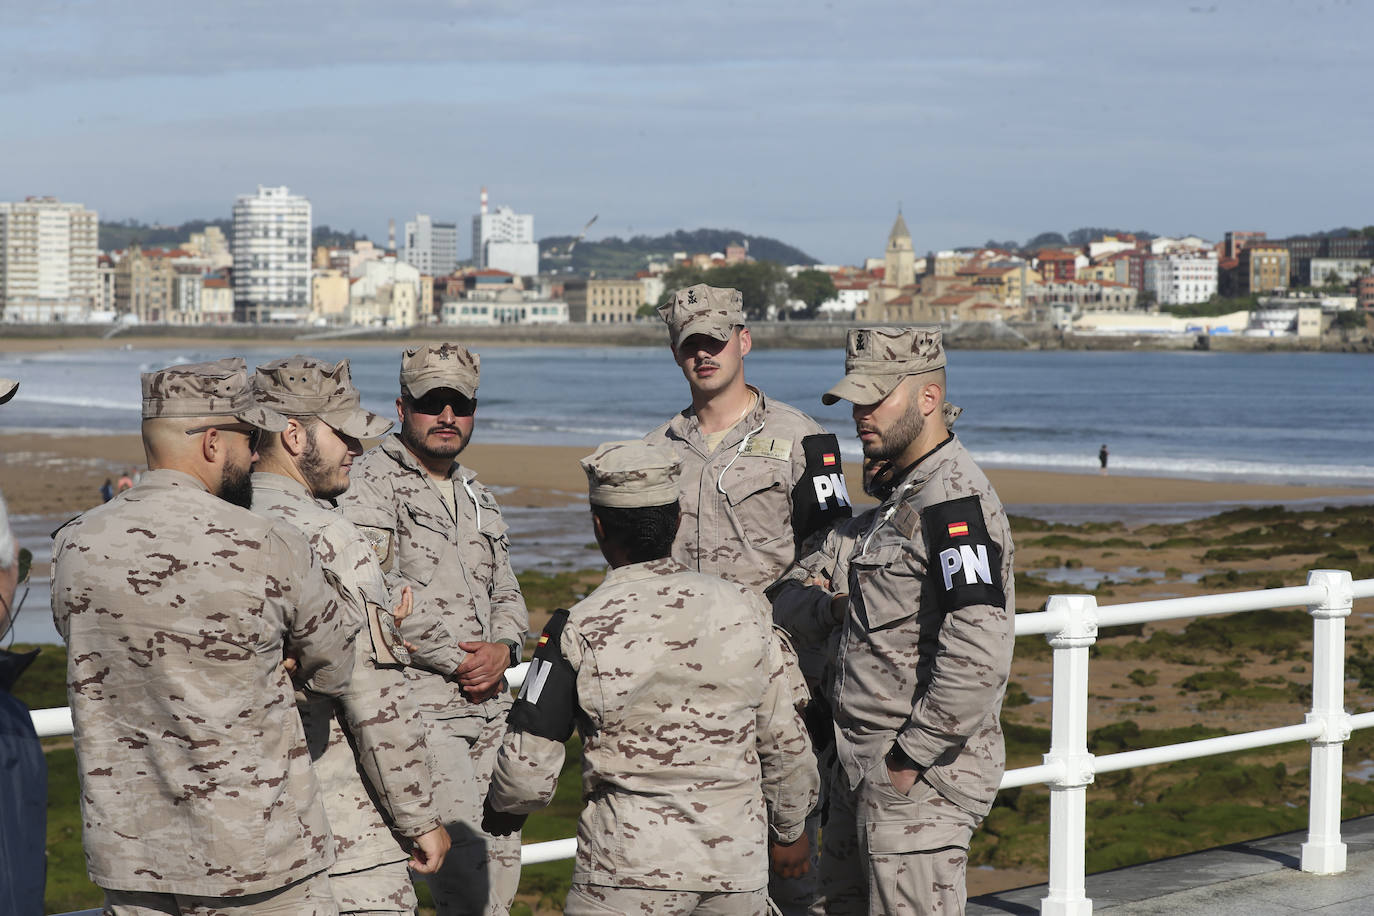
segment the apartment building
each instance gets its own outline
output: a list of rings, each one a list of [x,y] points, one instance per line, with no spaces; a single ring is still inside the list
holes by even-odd
[[[568,308],[568,320],[575,323],[614,323],[635,321],[639,309],[646,304],[644,298],[644,285],[639,279],[613,279],[569,280],[564,286],[564,295]]]
[[[0,202],[0,313],[6,321],[33,323],[83,320],[99,303],[100,293],[97,269],[98,247],[98,215],[78,203],[64,203],[53,197],[28,197],[22,202]]]
[[[305,197],[291,194],[288,188],[259,186],[256,194],[240,195],[234,204],[232,242],[234,299],[237,321],[253,323],[300,323],[308,318],[311,305],[311,204]]]

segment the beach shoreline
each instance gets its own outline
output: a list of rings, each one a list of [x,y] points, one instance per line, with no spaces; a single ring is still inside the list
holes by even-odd
[[[987,473],[1002,500],[1014,513],[1020,507],[1124,507],[1141,506],[1194,506],[1202,516],[1210,506],[1238,504],[1310,504],[1324,500],[1340,505],[1374,499],[1374,487],[1278,484],[1165,477],[1126,476],[993,467]],[[68,516],[99,504],[99,487],[105,479],[117,480],[126,470],[144,468],[145,460],[139,436],[132,434],[91,434],[64,432],[0,432],[0,486],[14,514]],[[585,501],[585,476],[578,461],[592,450],[584,446],[543,446],[475,442],[460,458],[484,483],[499,489],[502,504],[532,508],[562,507]],[[856,505],[862,506],[868,499],[859,492],[860,468],[847,462],[845,470]]]

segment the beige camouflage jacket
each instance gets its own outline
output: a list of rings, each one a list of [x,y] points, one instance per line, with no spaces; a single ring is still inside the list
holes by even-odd
[[[646,443],[670,447],[681,460],[681,521],[672,556],[687,567],[761,590],[780,576],[796,558],[799,540],[794,529],[795,487],[807,476],[820,479],[807,481],[800,492],[803,505],[831,515],[822,524],[829,524],[848,512],[850,504],[841,469],[837,446],[811,457],[811,469],[803,442],[809,436],[828,436],[812,418],[783,402],[771,402],[760,392],[751,412],[727,434],[715,450],[708,453],[696,417],[690,407],[644,437]],[[819,518],[802,532],[803,537],[823,522]],[[825,464],[826,453],[833,459]]]
[[[56,533],[51,601],[56,625],[68,647],[68,690],[82,790],[83,837],[90,879],[99,886],[122,890],[225,896],[266,892],[322,871],[333,862],[334,846],[283,660],[285,652],[299,659],[298,678],[320,694],[339,696],[347,689],[353,668],[353,630],[336,591],[306,540],[294,529],[213,497],[194,477],[171,470],[153,470],[121,498],[91,510]]]
[[[412,696],[424,713],[448,717],[479,716],[490,720],[503,715],[511,702],[505,691],[479,705],[469,702],[452,676],[466,654],[456,644],[465,641],[510,641],[522,645],[528,628],[528,614],[509,560],[508,528],[492,493],[456,462],[452,472],[459,517],[456,524],[425,470],[394,434],[354,463],[349,490],[338,499],[339,511],[362,530],[374,546],[391,592],[387,607],[394,607],[404,584],[413,587],[414,611],[400,626],[406,640],[415,646],[406,673],[412,682]]]
[[[897,745],[941,794],[973,813],[985,814],[993,802],[1005,765],[1000,712],[1014,644],[1013,546],[1006,515],[990,483],[954,435],[918,462],[888,499],[862,516],[861,531],[849,561],[848,609],[844,620],[832,691],[838,758],[852,788]]]
[[[408,858],[388,827],[388,821],[401,836],[416,837],[442,824],[431,805],[431,788],[423,726],[400,667],[378,665],[365,616],[388,599],[380,568],[370,544],[350,522],[316,502],[302,484],[278,474],[256,473],[252,475],[254,512],[288,523],[305,535],[326,569],[335,574],[346,601],[344,608],[351,626],[359,627],[352,680],[338,700],[300,690],[296,696],[316,774],[324,793],[326,810],[336,843],[335,872],[349,872]],[[361,751],[355,756],[349,735]]]
[[[695,573],[668,559],[611,569],[602,585],[565,615],[561,612],[541,640],[496,765],[488,801],[495,809],[525,814],[550,802],[564,758],[564,741],[576,725],[583,738],[583,796],[587,803],[580,818],[574,881],[604,885],[700,891],[752,891],[767,885],[767,838],[795,841],[816,800],[819,778],[808,738],[780,674],[785,663],[763,600],[749,589]]]

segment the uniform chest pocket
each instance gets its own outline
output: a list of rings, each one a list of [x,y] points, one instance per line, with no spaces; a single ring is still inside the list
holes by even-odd
[[[407,504],[403,530],[397,532],[397,570],[407,579],[421,587],[428,585],[435,573],[443,552],[451,546],[453,523],[447,516],[440,518],[424,508]]]
[[[751,546],[758,547],[791,535],[789,497],[781,479],[770,472],[766,475],[751,474],[726,481],[722,486],[731,513]]]
[[[894,543],[876,547],[851,558],[852,587],[856,587],[862,597],[868,631],[887,629],[916,616],[921,606],[923,579],[916,567],[916,562],[904,543]]]

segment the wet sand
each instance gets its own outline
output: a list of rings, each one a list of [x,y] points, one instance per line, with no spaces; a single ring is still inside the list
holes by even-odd
[[[135,435],[0,433],[0,486],[13,512],[21,514],[72,515],[99,503],[99,487],[106,478],[115,480],[127,469],[145,467],[141,440]],[[1149,477],[1110,476],[996,468],[987,471],[1004,503],[1011,507],[1044,505],[1075,506],[1141,506],[1171,504],[1196,504],[1201,516],[1209,504],[1246,502],[1279,503],[1326,499],[1349,502],[1374,497],[1374,491],[1364,488],[1312,487]],[[586,480],[577,461],[592,451],[587,447],[490,444],[475,442],[462,456],[463,463],[474,469],[485,483],[502,489],[502,504],[535,508],[573,505],[585,499]],[[864,501],[855,484],[860,478],[857,466],[850,464],[845,468],[856,502]]]

